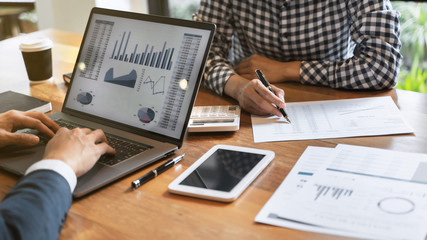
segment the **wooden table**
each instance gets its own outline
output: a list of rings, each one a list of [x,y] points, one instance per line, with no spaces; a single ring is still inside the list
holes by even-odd
[[[75,200],[70,210],[65,226],[59,239],[223,239],[344,239],[341,237],[307,232],[255,223],[254,218],[286,176],[307,146],[335,147],[339,143],[367,146],[404,151],[427,153],[427,95],[413,92],[399,90],[381,91],[346,91],[291,83],[278,85],[286,91],[287,102],[353,98],[377,96],[392,96],[397,105],[414,130],[415,134],[318,140],[254,143],[249,113],[242,112],[240,130],[233,133],[194,133],[188,134],[182,148],[176,154],[186,153],[185,158],[181,163],[135,191],[130,190],[131,182],[158,165],[163,161],[128,176],[112,184],[81,199]],[[232,203],[221,203],[170,194],[167,190],[167,185],[215,144],[226,144],[260,148],[274,151],[277,155],[272,162],[239,198]],[[54,40],[53,55],[54,77],[50,82],[36,85],[29,84],[22,58],[18,48],[21,37],[6,40],[0,43],[0,92],[10,89],[51,101],[54,111],[60,111],[67,87],[63,83],[62,74],[72,71],[81,40],[81,35],[57,30],[44,30],[31,35],[46,35]],[[232,99],[218,97],[207,90],[201,89],[195,105],[236,104]],[[4,196],[17,181],[18,177],[0,169],[0,199]]]

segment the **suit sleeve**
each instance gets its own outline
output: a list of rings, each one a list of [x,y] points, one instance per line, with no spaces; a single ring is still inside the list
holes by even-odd
[[[0,205],[0,239],[58,239],[61,230],[72,202],[72,194],[68,182],[59,174],[50,170],[38,170],[27,175],[19,181],[5,197]]]

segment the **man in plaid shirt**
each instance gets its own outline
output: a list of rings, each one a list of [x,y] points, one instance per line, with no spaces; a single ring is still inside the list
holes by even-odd
[[[327,0],[323,1],[305,0],[247,0],[243,1],[229,0],[202,0],[200,9],[195,16],[195,20],[216,23],[217,30],[205,71],[205,85],[220,95],[226,94],[236,99],[243,108],[254,114],[274,114],[281,117],[280,113],[271,103],[284,108],[284,91],[272,85],[277,97],[267,90],[256,77],[254,69],[261,69],[270,83],[296,81],[306,84],[320,85],[346,89],[369,89],[376,90],[392,88],[396,83],[402,56],[399,52],[401,45],[399,38],[400,33],[399,12],[393,11],[389,0]]]

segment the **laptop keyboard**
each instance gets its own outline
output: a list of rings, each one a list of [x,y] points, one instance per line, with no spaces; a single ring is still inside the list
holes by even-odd
[[[117,151],[115,155],[106,154],[102,155],[98,162],[105,165],[112,166],[121,162],[129,158],[154,147],[147,145],[126,139],[109,133],[105,133],[108,143],[111,146]],[[55,121],[59,126],[64,127],[71,129],[78,127],[85,127],[63,119],[56,119]],[[49,140],[50,139],[41,134],[34,130],[26,131],[37,135],[40,139],[39,145],[40,144],[46,145]]]

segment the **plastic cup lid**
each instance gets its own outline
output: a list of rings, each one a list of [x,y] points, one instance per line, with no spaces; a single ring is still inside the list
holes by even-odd
[[[53,47],[53,43],[49,38],[43,37],[37,37],[33,38],[28,38],[22,41],[20,45],[20,50],[24,52],[35,52],[45,50]]]

